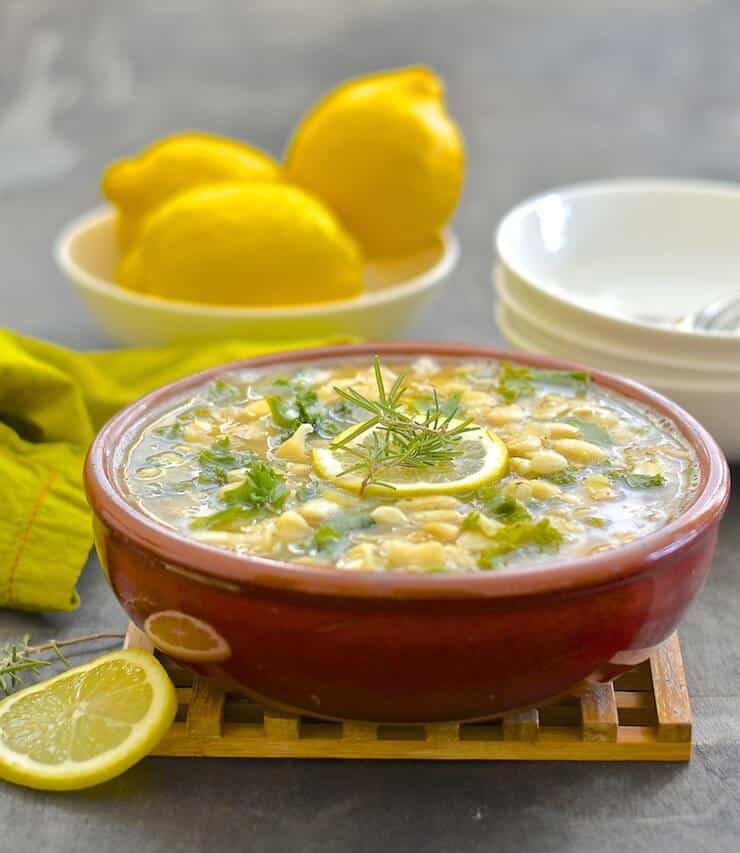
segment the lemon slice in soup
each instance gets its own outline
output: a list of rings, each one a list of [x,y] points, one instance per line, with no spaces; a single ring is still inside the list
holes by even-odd
[[[312,453],[313,467],[318,476],[352,492],[397,497],[433,494],[451,494],[469,491],[499,479],[506,474],[508,467],[508,451],[502,440],[482,426],[471,424],[456,444],[456,455],[448,461],[434,465],[381,467],[376,470],[373,481],[365,486],[365,472],[357,467],[359,457],[354,451],[370,448],[375,431],[382,431],[382,427],[374,426],[343,447],[337,446],[357,428],[352,427],[342,433],[327,447],[314,448]]]

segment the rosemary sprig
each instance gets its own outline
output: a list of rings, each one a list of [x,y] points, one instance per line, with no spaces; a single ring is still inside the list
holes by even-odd
[[[382,472],[395,468],[417,469],[437,466],[451,461],[462,453],[459,443],[465,433],[476,429],[469,419],[453,425],[458,411],[457,404],[443,412],[435,389],[431,404],[421,417],[408,414],[404,409],[403,397],[407,389],[405,374],[400,374],[395,380],[390,390],[386,391],[378,355],[374,359],[374,371],[378,398],[372,401],[353,388],[334,388],[335,392],[348,403],[368,413],[369,417],[340,439],[332,442],[333,447],[343,449],[358,461],[343,470],[339,476],[362,473],[361,495],[370,484],[395,489],[394,485],[379,478]],[[356,439],[373,429],[368,441],[355,443]]]
[[[0,696],[7,696],[15,689],[24,685],[25,675],[39,676],[41,669],[51,665],[55,660],[62,662],[65,666],[69,666],[69,661],[61,651],[61,647],[92,642],[102,639],[122,639],[124,635],[119,633],[101,632],[64,640],[54,640],[36,645],[29,645],[29,636],[25,635],[20,641],[6,643],[0,647]],[[50,660],[37,656],[46,652],[52,652],[55,657]]]

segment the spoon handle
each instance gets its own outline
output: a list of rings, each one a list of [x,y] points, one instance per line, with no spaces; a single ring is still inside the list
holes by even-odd
[[[734,331],[740,322],[740,294],[714,300],[687,318],[689,327],[701,330]]]

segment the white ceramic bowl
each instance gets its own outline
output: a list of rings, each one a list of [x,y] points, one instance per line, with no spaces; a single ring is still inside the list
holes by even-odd
[[[430,294],[452,271],[459,257],[459,243],[451,231],[446,231],[441,247],[409,257],[367,267],[365,271],[365,292],[356,299],[344,302],[269,308],[214,306],[164,300],[123,290],[113,282],[113,273],[119,255],[114,238],[114,214],[108,207],[95,210],[74,221],[63,230],[55,245],[55,257],[63,273],[76,289],[92,314],[113,341],[121,344],[142,346],[244,336],[256,340],[283,340],[341,335],[372,338],[396,337],[409,322]]]
[[[503,219],[495,236],[500,263],[493,275],[499,298],[495,316],[503,334],[515,348],[547,353],[630,376],[677,400],[710,429],[730,458],[740,458],[740,434],[735,425],[740,419],[740,334],[692,331],[669,324],[717,298],[740,293],[740,243],[735,236],[740,215],[740,187],[710,182],[654,180],[604,181],[559,189],[523,202]],[[665,324],[655,323],[651,318],[664,318]]]
[[[643,321],[648,317],[677,319],[716,298],[740,292],[740,247],[736,224],[740,219],[740,187],[718,183],[672,180],[629,180],[584,184],[551,191],[521,203],[502,220],[496,235],[497,252],[522,301],[526,300],[558,327],[573,327],[597,341],[662,359],[669,364],[700,366],[735,373],[740,365],[740,335],[688,331]]]
[[[543,309],[502,265],[497,264],[494,271],[494,284],[499,300],[533,332],[557,339],[572,352],[576,359],[586,363],[589,359],[601,361],[607,360],[611,370],[628,376],[637,374],[660,377],[670,375],[673,380],[681,380],[689,384],[696,383],[722,384],[736,389],[740,394],[740,364],[726,363],[722,361],[702,361],[680,358],[657,347],[647,353],[634,346],[622,346],[620,340],[594,336],[588,324],[567,324],[556,322],[548,311]]]
[[[577,341],[545,331],[529,322],[527,317],[518,313],[505,298],[496,303],[495,317],[498,327],[511,347],[519,351],[550,354],[569,361],[579,362],[587,366],[620,372],[651,387],[679,403],[698,419],[713,435],[730,459],[740,459],[740,433],[736,425],[740,420],[740,386],[724,381],[690,381],[675,378],[669,369],[663,372],[651,365],[623,371],[609,354],[584,348]]]

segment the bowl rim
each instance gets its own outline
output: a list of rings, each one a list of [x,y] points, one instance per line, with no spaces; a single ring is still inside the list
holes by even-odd
[[[692,374],[712,374],[713,379],[719,376],[730,379],[740,378],[740,363],[734,364],[730,359],[699,360],[695,357],[683,360],[672,351],[653,346],[647,348],[639,347],[633,335],[630,339],[631,347],[622,346],[620,340],[602,337],[597,339],[578,328],[560,325],[556,335],[544,306],[526,304],[520,300],[524,291],[533,302],[537,299],[520,284],[521,279],[499,260],[493,267],[493,288],[500,298],[512,306],[534,326],[559,337],[566,335],[592,351],[634,361],[642,366],[648,365],[665,370],[678,368]]]
[[[722,331],[707,331],[651,325],[628,317],[616,316],[601,312],[573,298],[563,289],[555,291],[544,285],[541,276],[529,276],[507,250],[508,230],[544,200],[553,195],[571,198],[598,196],[625,195],[650,192],[655,194],[702,195],[736,198],[740,202],[740,184],[704,179],[634,177],[578,182],[552,188],[526,198],[510,209],[500,220],[494,231],[494,247],[500,261],[525,283],[540,293],[585,315],[607,321],[615,326],[623,326],[633,330],[637,329],[684,344],[688,340],[725,342],[740,348],[740,337],[737,333]]]
[[[350,572],[332,567],[313,567],[256,556],[245,556],[189,539],[157,523],[128,502],[116,483],[112,468],[116,455],[151,417],[152,412],[228,371],[375,355],[407,357],[427,355],[434,357],[507,359],[537,367],[583,369],[580,365],[546,356],[516,353],[498,348],[450,343],[395,341],[324,347],[278,353],[241,360],[192,374],[151,392],[117,413],[99,432],[88,453],[83,473],[90,506],[103,524],[116,535],[153,554],[175,571],[195,576],[200,581],[239,591],[244,587],[266,587],[296,594],[377,599],[485,599],[560,592],[568,589],[620,582],[644,571],[679,550],[689,547],[720,519],[729,499],[729,467],[717,443],[693,417],[663,396],[635,382],[603,371],[588,369],[594,381],[650,406],[673,422],[695,451],[702,476],[694,499],[675,520],[644,537],[601,554],[569,560],[557,560],[533,568],[496,573],[425,574],[378,572]]]
[[[538,333],[546,335],[566,345],[572,342],[581,349],[590,349],[590,356],[610,357],[634,361],[634,368],[624,372],[639,376],[639,381],[649,386],[660,385],[664,388],[680,391],[699,392],[725,395],[738,393],[740,389],[740,373],[727,371],[720,376],[714,375],[709,378],[704,378],[699,370],[695,371],[696,375],[691,377],[682,376],[678,379],[670,373],[670,367],[666,363],[650,360],[650,354],[636,353],[642,357],[637,359],[628,351],[607,346],[599,347],[593,339],[581,337],[576,330],[564,332],[549,324],[546,320],[523,307],[512,294],[509,285],[500,280],[496,282],[498,296],[497,305],[501,305],[524,325]],[[664,375],[650,374],[653,369],[664,371]],[[711,372],[709,367],[700,368],[706,373]],[[549,352],[539,346],[538,351]]]
[[[85,232],[113,218],[115,211],[110,205],[101,205],[79,216],[63,227],[54,242],[53,251],[55,262],[65,276],[75,284],[100,296],[141,308],[156,309],[170,313],[201,317],[205,316],[233,320],[245,319],[298,318],[315,315],[323,316],[363,310],[398,300],[429,288],[441,282],[457,265],[460,255],[459,239],[451,228],[442,231],[442,252],[438,260],[417,275],[377,291],[361,294],[355,299],[277,306],[212,305],[203,303],[170,300],[126,290],[115,284],[92,273],[72,256],[72,244]]]

